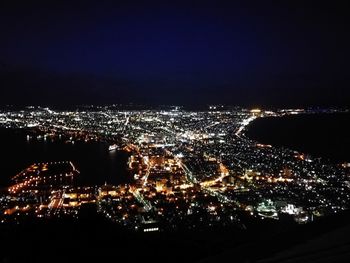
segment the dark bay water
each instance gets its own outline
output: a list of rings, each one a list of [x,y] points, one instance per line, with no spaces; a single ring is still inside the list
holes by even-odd
[[[81,173],[78,179],[78,183],[82,185],[100,185],[105,182],[113,184],[125,183],[130,181],[130,177],[126,168],[126,164],[128,156],[126,153],[117,151],[113,152],[108,152],[108,145],[104,143],[82,143],[68,144],[62,141],[52,142],[48,140],[45,142],[44,140],[40,141],[34,140],[27,141],[26,133],[22,130],[0,129],[0,145],[1,149],[0,162],[1,166],[0,175],[0,186],[7,186],[11,177],[30,165],[36,162],[59,161],[72,161]]]
[[[275,118],[276,117],[261,118],[254,121],[247,128],[246,135],[250,138],[262,143],[285,147],[305,153],[310,154],[315,157],[322,157],[330,160],[336,162],[350,161],[350,114],[346,113],[336,113],[332,114],[293,115]]]

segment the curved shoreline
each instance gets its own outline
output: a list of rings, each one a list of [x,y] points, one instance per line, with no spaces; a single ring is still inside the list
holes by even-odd
[[[350,113],[334,113],[328,114],[322,113],[312,114],[304,113],[306,114],[275,116],[269,116],[257,118],[246,127],[245,132],[245,136],[250,139],[265,144],[269,144],[275,147],[283,147],[300,152],[306,153],[315,157],[319,157],[337,162],[350,162],[350,155],[347,150],[350,148],[350,128],[346,127],[346,120],[350,119]]]

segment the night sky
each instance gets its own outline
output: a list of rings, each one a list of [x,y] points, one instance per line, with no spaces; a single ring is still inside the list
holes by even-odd
[[[350,104],[349,77],[350,42],[349,31],[350,20],[346,6],[334,0],[323,4],[317,1],[307,4],[302,1],[241,1],[174,1],[144,2],[126,1],[122,3],[102,1],[73,1],[52,1],[29,3],[13,1],[1,1],[0,8],[0,81],[1,88],[0,105],[12,104],[19,105],[36,104],[58,106],[81,104],[139,103],[156,105],[163,104],[179,104],[192,106],[216,103],[231,104],[245,106],[291,106],[342,106]]]

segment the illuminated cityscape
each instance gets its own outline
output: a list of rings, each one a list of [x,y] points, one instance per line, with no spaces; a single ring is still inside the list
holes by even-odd
[[[349,62],[350,58],[349,9],[346,1],[209,1],[205,0],[145,1],[11,1],[0,2],[0,263],[159,262],[316,263],[350,263],[350,88]]]
[[[84,176],[71,160],[55,160],[45,163],[34,163],[12,177],[11,184],[0,196],[0,223],[5,224],[19,224],[28,220],[49,220],[53,218],[66,218],[79,219],[81,209],[88,206],[112,222],[132,232],[165,232],[188,229],[200,229],[204,227],[228,226],[246,229],[246,219],[278,221],[288,219],[300,224],[316,221],[323,216],[334,214],[348,209],[350,202],[350,163],[333,164],[307,154],[280,147],[262,144],[247,137],[245,133],[246,127],[255,119],[267,117],[278,117],[298,114],[313,115],[320,110],[289,109],[268,111],[258,109],[226,108],[222,106],[211,106],[205,111],[187,111],[179,107],[172,107],[162,110],[119,110],[115,105],[103,107],[90,106],[74,111],[60,111],[39,107],[28,107],[23,110],[0,111],[0,125],[4,128],[23,130],[28,141],[61,141],[67,144],[101,142],[110,155],[119,150],[128,154],[128,160],[125,166],[131,179],[131,183],[116,185],[106,183],[102,185],[78,185],[76,178]],[[339,110],[323,110],[324,115],[343,111]]]

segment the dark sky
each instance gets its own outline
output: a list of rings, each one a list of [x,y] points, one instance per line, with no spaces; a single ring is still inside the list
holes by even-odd
[[[128,1],[124,3],[101,1],[60,1],[32,2],[2,1],[0,5],[0,77],[1,93],[0,104],[31,104],[62,105],[92,103],[100,104],[119,103],[174,104],[194,105],[215,103],[234,104],[246,106],[338,106],[350,104],[349,77],[350,42],[349,31],[349,17],[346,6],[337,1],[329,1],[324,4],[318,1],[203,1],[146,1],[142,2]]]

